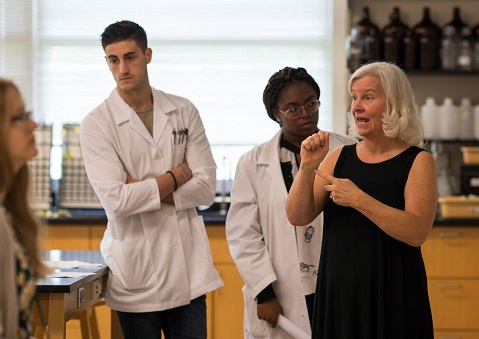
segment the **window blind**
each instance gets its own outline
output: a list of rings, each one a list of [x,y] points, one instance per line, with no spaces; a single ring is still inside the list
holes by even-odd
[[[0,0],[0,76],[12,79],[21,90],[25,102],[29,109],[33,109],[33,85],[32,81],[33,63],[33,45],[32,22],[31,18],[32,12],[31,1],[25,0]]]
[[[1,35],[0,70],[18,80],[31,85],[31,89],[22,89],[34,104],[35,117],[37,121],[53,125],[53,142],[58,146],[61,142],[61,126],[66,123],[77,123],[108,96],[116,85],[106,64],[100,42],[100,33],[111,23],[125,19],[137,22],[145,29],[154,56],[149,66],[150,83],[154,88],[189,98],[198,108],[214,151],[237,154],[254,145],[269,139],[278,131],[278,125],[268,118],[262,102],[262,94],[269,78],[273,73],[286,66],[306,68],[321,87],[320,127],[324,129],[332,129],[332,59],[331,54],[332,0],[274,0],[206,0],[145,1],[41,0],[32,2],[25,0],[0,0]],[[222,159],[224,154],[215,154],[215,159]]]

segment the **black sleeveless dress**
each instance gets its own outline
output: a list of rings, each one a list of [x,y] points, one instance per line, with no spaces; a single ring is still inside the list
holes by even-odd
[[[433,339],[433,325],[428,295],[426,274],[420,247],[412,247],[389,236],[363,215],[354,209],[337,205],[328,198],[324,208],[324,220],[323,241],[317,285],[312,338],[331,339]],[[370,164],[360,161],[356,153],[356,145],[343,147],[334,171],[334,176],[340,178],[349,178],[361,189],[373,197],[389,206],[404,210],[404,191],[409,172],[415,158],[423,149],[416,147],[411,147],[395,157],[380,163]]]

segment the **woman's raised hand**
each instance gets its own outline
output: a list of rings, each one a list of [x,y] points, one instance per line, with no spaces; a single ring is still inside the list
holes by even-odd
[[[316,169],[327,154],[329,150],[329,133],[327,132],[319,131],[304,140],[301,144],[300,154],[301,158],[301,166],[310,166]]]

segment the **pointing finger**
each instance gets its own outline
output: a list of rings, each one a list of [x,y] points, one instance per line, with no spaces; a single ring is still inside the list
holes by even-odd
[[[338,179],[331,175],[320,170],[314,170],[315,174],[321,177],[327,181],[331,184],[334,184]]]

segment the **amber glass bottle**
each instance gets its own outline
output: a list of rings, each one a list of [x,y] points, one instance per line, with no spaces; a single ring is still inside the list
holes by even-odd
[[[394,7],[392,13],[390,17],[390,21],[387,25],[383,27],[382,31],[384,58],[385,61],[389,62],[393,62],[399,66],[404,67],[404,40],[410,30],[409,26],[402,22],[400,16],[400,11],[399,7]]]
[[[360,20],[353,24],[350,35],[347,40],[346,46],[348,59],[347,58],[348,67],[351,72],[355,71],[359,66],[370,61],[379,59],[380,57],[381,46],[380,31],[379,27],[370,19],[369,8],[366,6],[362,8]]]
[[[363,45],[363,39],[360,35],[358,30],[354,27],[353,27],[350,34],[346,40],[346,46],[347,66],[350,72],[353,72],[359,68],[363,63],[363,57],[362,53]]]
[[[417,43],[414,35],[412,31],[410,30],[405,36],[403,41],[404,49],[404,58],[403,56],[404,64],[404,68],[408,70],[410,70],[418,68],[417,55]]]
[[[365,61],[379,61],[381,58],[381,41],[380,37],[377,32],[374,29],[370,28],[369,33],[365,38],[364,40],[365,50]]]
[[[441,38],[442,32],[440,27],[436,23],[431,20],[429,7],[424,7],[422,20],[420,22],[413,26],[412,30],[416,45],[416,65],[418,69],[427,70],[438,69],[440,66],[440,58],[439,58]]]
[[[361,19],[352,26],[358,30],[360,35],[365,36],[371,35],[374,36],[379,37],[380,33],[380,29],[379,28],[375,23],[371,21],[370,16],[369,7],[365,6],[362,8]]]
[[[366,63],[378,59],[378,55],[375,55],[376,50],[380,50],[380,32],[379,26],[372,21],[370,17],[369,7],[365,6],[362,9],[362,13],[361,18],[354,26],[358,31],[361,37],[362,43],[362,63]]]

